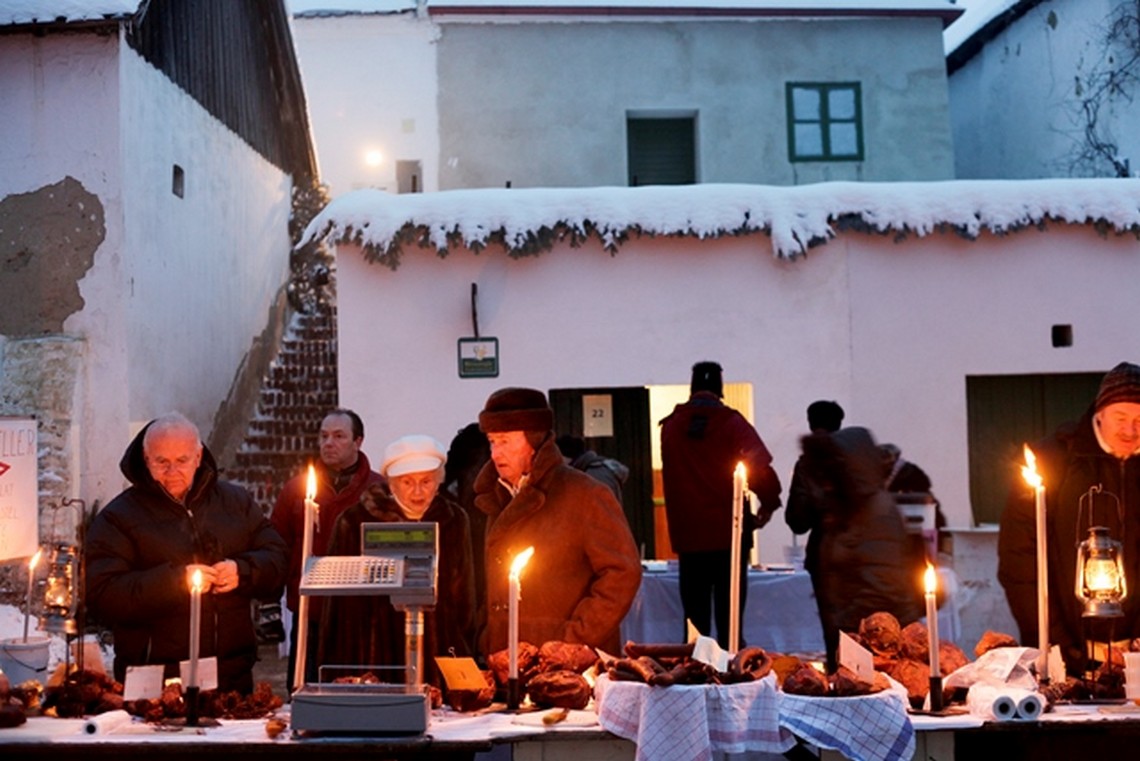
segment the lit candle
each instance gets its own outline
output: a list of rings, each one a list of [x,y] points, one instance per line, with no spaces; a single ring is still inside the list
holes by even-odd
[[[29,622],[32,606],[32,602],[34,587],[34,572],[42,554],[42,549],[38,549],[29,561],[26,603],[23,632],[23,640],[26,644],[29,634]]]
[[[509,665],[508,708],[514,709],[518,708],[518,652],[519,638],[518,607],[521,596],[520,574],[535,551],[532,545],[517,555],[512,562],[510,569],[508,583],[508,651]]]
[[[1046,498],[1042,479],[1036,468],[1036,458],[1031,449],[1026,444],[1024,448],[1025,464],[1022,468],[1023,479],[1035,490],[1035,522],[1036,544],[1038,635],[1039,656],[1037,663],[1039,682],[1049,683],[1048,653],[1049,649],[1048,571],[1047,550]]]
[[[188,688],[194,688],[198,686],[197,674],[200,644],[202,574],[200,570],[195,570],[192,576],[192,581],[190,589],[190,619],[189,642],[189,661]]]
[[[730,561],[730,598],[728,648],[730,652],[737,652],[739,648],[739,609],[741,542],[743,526],[743,510],[744,494],[747,476],[744,462],[738,462],[734,470],[733,481],[733,504]]]
[[[936,597],[937,579],[937,574],[933,564],[927,563],[924,579],[927,625],[929,636],[929,666],[931,677],[940,676],[939,649],[939,640]]]
[[[301,567],[303,572],[312,554],[313,532],[319,518],[319,505],[315,500],[317,484],[315,470],[311,462],[308,467],[304,504]],[[305,682],[308,630],[308,595],[302,594],[298,600],[294,673],[293,685],[295,689],[300,689]]]

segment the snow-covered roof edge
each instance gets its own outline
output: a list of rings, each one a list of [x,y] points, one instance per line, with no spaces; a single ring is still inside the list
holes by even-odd
[[[0,27],[17,27],[25,25],[65,25],[86,26],[117,23],[132,18],[139,10],[142,0],[1,0],[0,5]]]
[[[1082,179],[1078,180],[982,180],[917,183],[870,183],[840,182],[790,187],[734,184],[708,184],[685,186],[506,189],[473,189],[397,195],[377,190],[358,190],[334,199],[308,226],[301,245],[315,241],[355,243],[363,247],[367,259],[396,269],[405,246],[434,248],[441,257],[457,246],[479,251],[491,245],[502,245],[511,257],[533,256],[566,241],[574,246],[594,237],[614,254],[627,239],[643,236],[686,236],[702,239],[762,232],[770,236],[775,256],[791,260],[834,237],[839,230],[856,229],[904,238],[951,230],[972,239],[984,230],[999,234],[1052,222],[1095,225],[1100,232],[1132,233],[1140,239],[1140,179]]]

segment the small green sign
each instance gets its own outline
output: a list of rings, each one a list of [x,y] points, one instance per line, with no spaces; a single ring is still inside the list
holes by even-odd
[[[499,377],[499,368],[498,338],[459,338],[458,343],[458,372],[460,378],[488,378]]]

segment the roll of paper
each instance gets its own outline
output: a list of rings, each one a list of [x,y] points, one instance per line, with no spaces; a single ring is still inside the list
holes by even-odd
[[[132,716],[123,709],[111,711],[88,718],[84,725],[84,734],[91,735],[100,735],[113,733],[132,723]]]
[[[1018,690],[1017,693],[1022,693],[1017,699],[1017,718],[1025,720],[1036,720],[1042,712],[1043,708],[1042,696],[1038,693],[1031,691]]]
[[[1012,720],[1017,717],[1017,703],[1004,688],[979,683],[971,686],[967,694],[967,706],[972,714],[981,718],[999,722]]]

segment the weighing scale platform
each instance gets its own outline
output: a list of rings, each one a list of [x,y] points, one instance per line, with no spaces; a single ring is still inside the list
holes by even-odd
[[[421,735],[427,731],[430,713],[430,699],[426,691],[410,692],[402,685],[318,683],[306,685],[292,695],[290,724],[294,732],[320,734],[398,736]]]

